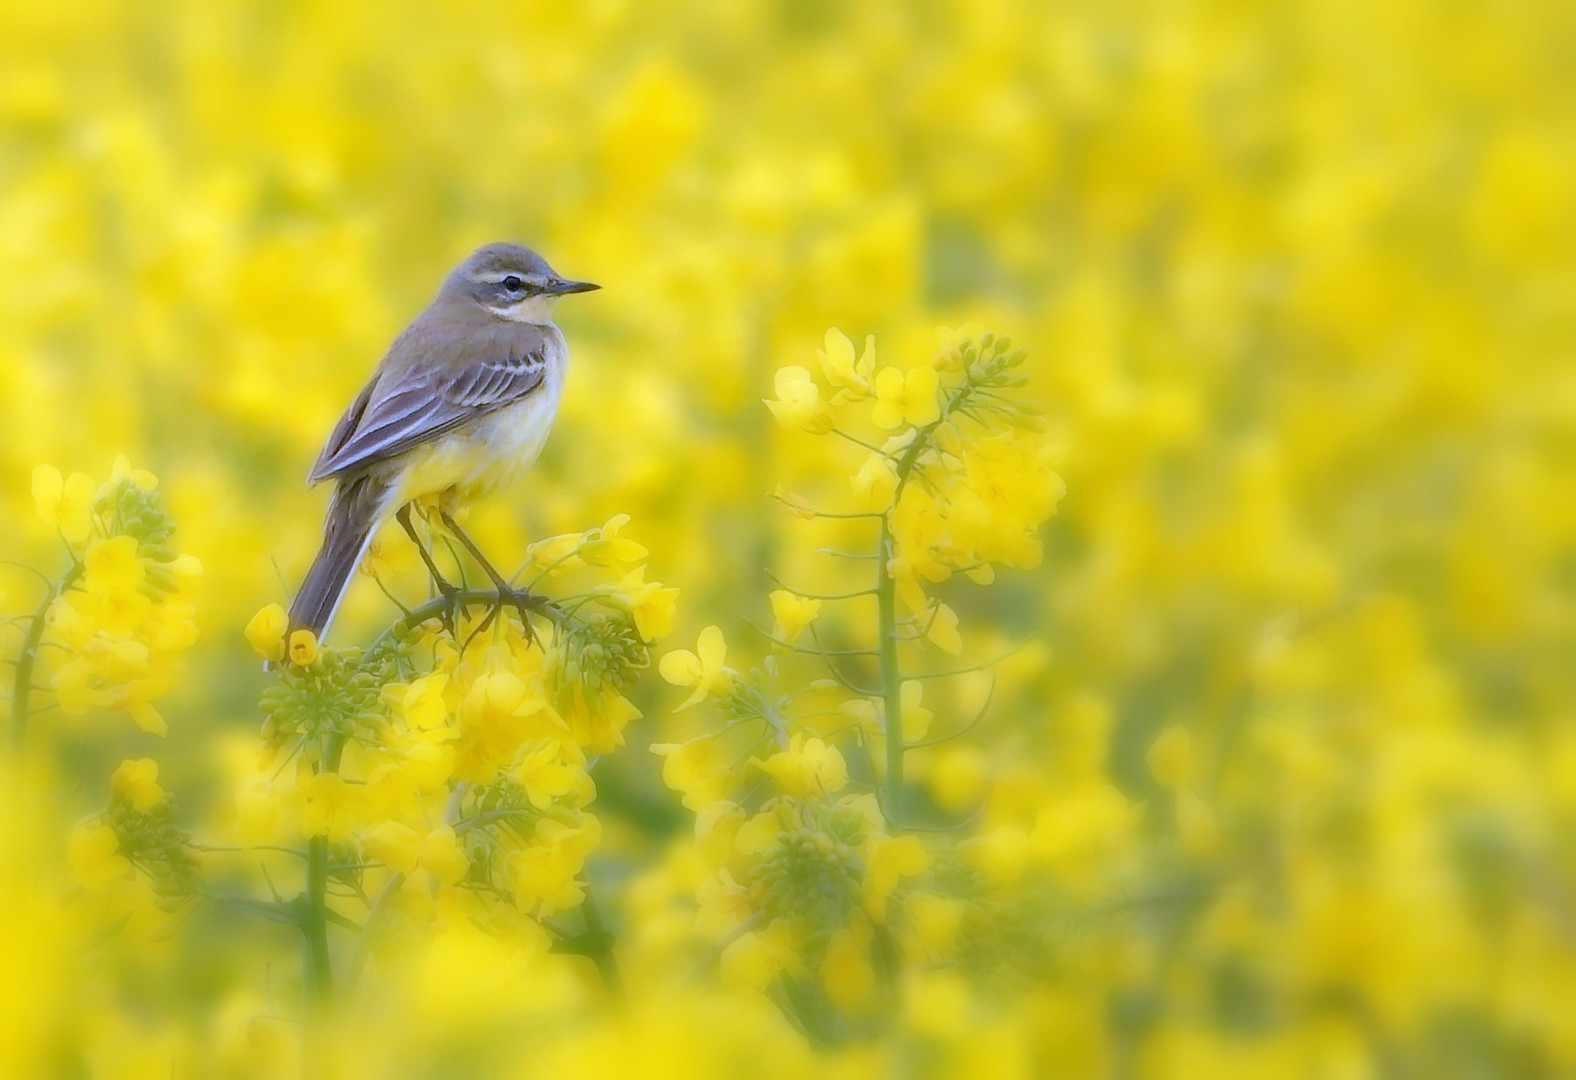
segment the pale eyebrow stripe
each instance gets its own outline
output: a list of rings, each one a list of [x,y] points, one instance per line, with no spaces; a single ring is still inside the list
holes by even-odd
[[[508,277],[518,277],[530,281],[531,275],[518,271],[511,270],[473,275],[472,280],[479,283],[500,283]]]

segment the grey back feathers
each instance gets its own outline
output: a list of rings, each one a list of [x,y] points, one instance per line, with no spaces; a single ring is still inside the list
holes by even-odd
[[[549,350],[562,346],[560,331],[549,325],[510,322],[486,316],[474,318],[452,311],[440,298],[395,342],[378,373],[336,427],[308,477],[311,484],[367,470],[447,433],[483,412],[515,403],[538,388],[545,378]]]

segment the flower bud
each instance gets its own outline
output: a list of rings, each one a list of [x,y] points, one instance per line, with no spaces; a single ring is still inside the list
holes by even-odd
[[[316,635],[310,630],[302,628],[290,633],[288,651],[291,663],[299,667],[310,667],[318,660],[320,652]]]

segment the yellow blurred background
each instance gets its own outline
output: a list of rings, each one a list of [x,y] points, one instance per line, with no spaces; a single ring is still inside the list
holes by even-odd
[[[1576,7],[1549,1],[1054,4],[1031,0],[635,4],[627,1],[4,4],[0,35],[0,504],[9,527],[0,555],[59,574],[64,555],[33,507],[36,465],[106,477],[117,454],[157,473],[180,549],[202,560],[196,643],[160,706],[170,730],[162,741],[113,717],[40,715],[49,746],[30,760],[39,801],[12,823],[10,867],[58,862],[72,822],[101,805],[116,761],[153,756],[189,830],[224,829],[255,744],[263,677],[241,631],[262,605],[287,599],[316,546],[326,495],[302,480],[332,422],[447,270],[481,241],[515,238],[604,289],[560,308],[574,363],[554,438],[529,478],[473,516],[485,547],[517,560],[529,542],[629,514],[654,576],[680,589],[676,643],[719,624],[741,668],[766,654],[768,568],[827,592],[858,586],[863,569],[830,564],[766,495],[780,483],[827,507],[848,499],[853,447],[777,429],[764,406],[779,367],[812,364],[830,326],[905,366],[928,360],[941,327],[978,322],[1028,349],[1026,396],[1042,403],[1067,489],[1037,568],[942,587],[975,663],[1032,634],[1002,670],[1000,695],[960,761],[984,807],[967,830],[1003,848],[1091,776],[1119,792],[1135,824],[1044,888],[1055,918],[1044,960],[1005,991],[932,987],[904,1029],[810,1047],[764,999],[692,979],[677,854],[693,824],[645,748],[704,728],[658,680],[642,682],[629,746],[596,765],[604,903],[626,941],[632,1016],[606,1022],[575,971],[551,969],[500,1006],[495,955],[443,944],[317,1052],[341,1075],[717,1074],[1181,1076],[1557,1076],[1576,1068],[1576,604]],[[200,917],[182,935],[94,931],[56,906],[49,873],[9,884],[0,1059],[11,1075],[290,1075],[297,948],[283,929]],[[334,636],[366,641],[393,610],[363,579]],[[31,613],[40,588],[25,569],[5,568],[0,612]],[[389,536],[387,555],[408,598],[423,588],[413,548]],[[968,688],[934,699],[939,724],[967,719]]]

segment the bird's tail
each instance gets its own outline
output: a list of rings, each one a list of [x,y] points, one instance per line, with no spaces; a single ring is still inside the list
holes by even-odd
[[[362,477],[342,483],[336,491],[327,514],[323,543],[290,608],[289,623],[292,629],[306,628],[322,639],[332,623],[344,594],[384,514],[392,488],[375,477]]]

